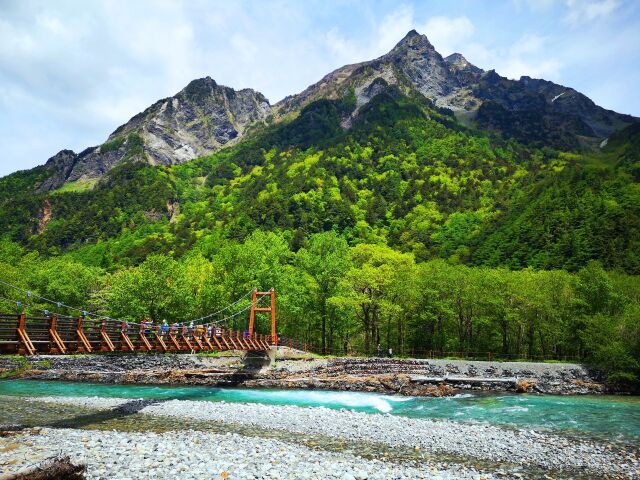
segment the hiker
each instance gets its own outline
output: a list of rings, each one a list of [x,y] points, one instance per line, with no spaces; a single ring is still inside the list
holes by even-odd
[[[393,352],[391,346],[388,350],[388,355],[390,359],[393,355]]]
[[[169,326],[166,320],[164,320],[161,329],[163,337],[164,336],[166,336],[169,331]]]
[[[379,345],[378,343],[377,348],[377,356],[378,358],[382,358],[383,356],[383,350],[380,343]]]
[[[189,334],[193,334],[194,332],[194,323],[195,322],[191,321],[188,328],[188,332]]]

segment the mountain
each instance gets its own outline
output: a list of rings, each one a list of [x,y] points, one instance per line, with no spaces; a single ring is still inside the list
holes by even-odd
[[[50,173],[49,178],[41,184],[40,190],[47,191],[61,187],[65,182],[93,182],[116,165],[129,159],[140,159],[152,165],[171,165],[184,162],[216,151],[223,146],[239,139],[251,124],[264,121],[271,112],[269,102],[262,94],[251,89],[236,90],[218,84],[208,76],[191,82],[175,96],[160,100],[116,129],[101,146],[89,148],[78,154],[68,150],[63,150],[48,160],[45,166]]]
[[[388,53],[374,60],[345,66],[331,73],[299,94],[287,97],[273,107],[280,117],[293,113],[313,101],[324,98],[339,99],[353,92],[357,100],[357,107],[353,114],[355,118],[360,108],[388,86],[397,86],[405,93],[416,92],[433,101],[436,106],[452,110],[464,123],[501,133],[506,138],[513,137],[522,142],[551,146],[562,149],[577,149],[587,146],[596,146],[614,132],[636,122],[637,118],[604,109],[576,90],[553,83],[524,76],[517,80],[511,80],[499,75],[493,70],[486,72],[470,63],[458,52],[443,59],[426,37],[412,30]]]
[[[634,117],[603,109],[579,92],[552,82],[524,77],[515,81],[502,77],[492,70],[486,72],[470,63],[458,52],[443,58],[425,36],[412,30],[388,53],[376,59],[339,68],[298,94],[286,97],[272,107],[262,94],[251,89],[235,90],[218,84],[210,77],[194,80],[175,96],[160,100],[116,129],[101,146],[88,148],[78,154],[64,149],[47,161],[38,186],[38,191],[48,191],[60,188],[87,189],[115,166],[127,160],[140,160],[152,165],[175,165],[212,153],[227,145],[234,144],[256,125],[265,125],[267,121],[286,122],[300,114],[306,106],[317,100],[337,100],[354,97],[356,107],[347,115],[341,115],[340,129],[349,129],[363,107],[380,93],[397,89],[406,95],[418,95],[432,102],[435,107],[452,111],[458,121],[469,127],[488,131],[535,146],[548,146],[562,150],[594,149],[613,133],[637,121]]]

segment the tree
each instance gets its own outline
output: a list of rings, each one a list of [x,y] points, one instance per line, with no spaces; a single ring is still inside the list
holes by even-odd
[[[155,322],[169,318],[184,318],[184,298],[179,295],[177,285],[177,262],[167,256],[155,254],[150,256],[139,266],[118,271],[107,281],[105,297],[110,314],[119,318],[123,318],[137,321],[145,319],[149,319]]]
[[[351,306],[362,323],[364,334],[364,350],[367,354],[372,352],[371,343],[380,344],[380,328],[382,316],[396,314],[400,307],[393,302],[391,293],[393,283],[407,273],[414,264],[413,256],[409,254],[402,254],[385,246],[372,244],[359,244],[351,249],[351,260],[354,266],[348,270],[343,281],[343,286],[348,288],[348,293],[331,298],[334,305]]]
[[[320,318],[320,325],[321,349],[322,353],[326,353],[327,343],[332,350],[336,323],[335,309],[330,306],[328,302],[329,298],[338,295],[341,281],[349,267],[349,249],[345,239],[331,231],[312,235],[307,242],[307,248],[300,249],[296,256],[296,265],[304,271],[312,280],[309,293],[309,306]]]

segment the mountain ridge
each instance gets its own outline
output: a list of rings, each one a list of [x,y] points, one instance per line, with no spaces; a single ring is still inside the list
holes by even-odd
[[[103,144],[88,148],[77,154],[63,149],[47,161],[46,169],[51,175],[37,187],[41,191],[55,190],[67,183],[83,183],[89,186],[120,162],[130,160],[141,160],[153,165],[170,165],[182,163],[209,154],[241,140],[252,125],[285,121],[299,114],[305,106],[319,99],[339,100],[353,94],[356,101],[355,107],[341,123],[342,128],[349,129],[361,108],[377,95],[395,86],[406,94],[417,93],[432,101],[435,106],[451,110],[462,124],[495,132],[506,138],[512,137],[524,143],[550,146],[563,150],[595,148],[613,133],[639,120],[635,117],[604,109],[576,90],[544,80],[524,76],[517,80],[506,79],[492,70],[486,71],[472,64],[459,52],[443,58],[425,36],[412,29],[387,53],[375,59],[343,66],[331,72],[299,93],[287,96],[272,106],[263,94],[250,88],[239,90],[220,85],[210,77],[193,80],[176,95],[159,100],[114,130]]]

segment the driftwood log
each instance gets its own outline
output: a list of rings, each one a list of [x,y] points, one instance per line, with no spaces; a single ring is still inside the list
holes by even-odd
[[[0,480],[82,480],[85,478],[84,473],[86,470],[86,465],[74,465],[68,456],[58,456],[49,458],[34,466],[24,468],[17,472],[12,474],[8,474],[0,475]]]

